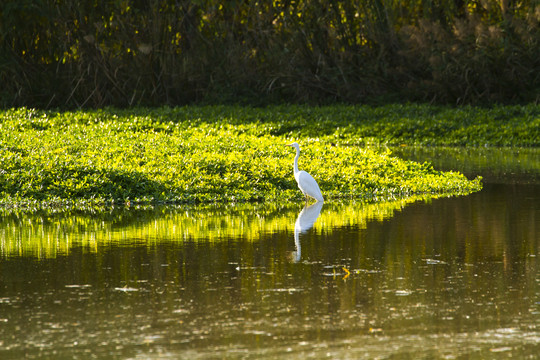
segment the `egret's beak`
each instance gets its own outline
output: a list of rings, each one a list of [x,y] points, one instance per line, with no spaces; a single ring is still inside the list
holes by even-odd
[[[292,144],[287,144],[284,146],[292,146]]]

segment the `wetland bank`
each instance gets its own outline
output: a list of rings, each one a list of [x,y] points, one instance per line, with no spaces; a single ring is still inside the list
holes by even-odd
[[[2,213],[0,223],[0,353],[2,358],[273,358],[535,358],[540,350],[540,283],[538,230],[540,223],[540,155],[534,145],[538,143],[538,108],[534,106],[486,109],[471,108],[465,117],[462,109],[398,105],[387,108],[352,107],[330,108],[286,107],[259,109],[232,107],[44,112],[23,108],[2,113]],[[303,212],[304,202],[292,175],[292,155],[283,144],[294,139],[303,144],[300,166],[315,176],[328,200],[320,207]],[[449,147],[469,140],[480,146],[499,141],[513,148]],[[448,132],[437,144],[435,135],[442,127]],[[346,158],[329,168],[328,158]],[[26,177],[30,180],[24,187],[15,182]],[[188,154],[196,154],[197,161],[187,162]],[[347,125],[354,118],[363,119],[355,126]],[[360,125],[371,118],[369,127]],[[182,160],[187,166],[175,167]]]
[[[480,178],[469,180],[457,172],[436,171],[430,164],[401,160],[382,147],[368,145],[373,142],[383,143],[410,142],[412,136],[428,141],[443,127],[448,127],[444,140],[461,142],[469,138],[477,142],[494,142],[498,145],[520,143],[526,145],[534,141],[535,117],[536,107],[517,107],[515,116],[509,118],[505,108],[491,110],[473,109],[463,117],[459,110],[411,105],[379,108],[346,106],[315,108],[304,106],[285,106],[261,108],[221,106],[123,110],[110,109],[72,112],[42,111],[22,108],[1,112],[2,169],[0,203],[9,206],[47,206],[56,204],[80,207],[116,203],[150,203],[154,202],[191,203],[264,201],[289,201],[300,197],[291,174],[293,156],[284,145],[296,139],[301,143],[304,154],[299,164],[302,168],[315,176],[328,199],[379,199],[404,197],[420,194],[464,194],[481,189]],[[486,128],[486,116],[505,116],[494,121]],[[505,143],[499,143],[493,136],[503,136]],[[426,130],[422,133],[416,129],[423,123]]]
[[[0,359],[216,359],[321,359],[537,359],[540,352],[539,197],[539,101],[540,17],[536,1],[230,1],[42,1],[0,1],[0,254]],[[292,175],[293,154],[283,145],[293,142],[301,144],[300,168],[315,176],[326,202],[306,205]]]

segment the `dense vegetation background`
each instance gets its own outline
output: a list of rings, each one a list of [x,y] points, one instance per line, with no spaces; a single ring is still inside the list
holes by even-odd
[[[451,1],[429,0],[347,0],[242,0],[218,1],[152,0],[148,1],[118,0],[2,0],[0,6],[0,106],[85,107],[148,105],[174,105],[198,102],[248,102],[254,104],[277,102],[315,102],[431,101],[450,104],[512,102],[538,102],[540,90],[540,3],[536,0],[457,0]]]

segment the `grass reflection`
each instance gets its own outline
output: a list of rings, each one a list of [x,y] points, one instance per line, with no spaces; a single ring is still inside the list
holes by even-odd
[[[0,217],[0,249],[2,257],[21,256],[28,256],[40,258],[53,258],[59,255],[68,254],[73,247],[79,247],[88,252],[95,252],[99,246],[114,244],[128,246],[134,244],[155,244],[161,242],[196,241],[214,242],[229,239],[240,239],[256,242],[263,234],[293,231],[297,217],[302,209],[302,204],[285,204],[269,203],[267,204],[243,204],[222,206],[166,207],[149,207],[115,209],[101,212],[83,212],[77,211],[58,213],[45,211],[32,213],[25,212],[17,213],[13,212],[5,213]],[[368,220],[382,220],[389,217],[410,203],[428,198],[419,196],[393,201],[372,203],[352,202],[344,203],[340,202],[325,204],[313,228],[317,232],[331,233],[333,229],[345,226],[364,228]]]

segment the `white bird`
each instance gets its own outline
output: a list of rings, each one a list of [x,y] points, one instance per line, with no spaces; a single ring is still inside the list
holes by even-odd
[[[300,154],[300,148],[298,143],[294,142],[285,146],[293,146],[296,150],[296,156],[294,160],[294,176],[298,184],[298,186],[306,198],[307,202],[307,195],[319,201],[323,202],[324,200],[319,187],[316,181],[310,174],[305,171],[299,171],[298,166],[298,161]]]

